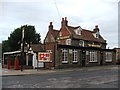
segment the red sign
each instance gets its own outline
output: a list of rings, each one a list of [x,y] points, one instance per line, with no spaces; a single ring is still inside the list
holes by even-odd
[[[50,62],[50,53],[46,52],[39,52],[38,55],[38,61],[43,62]]]

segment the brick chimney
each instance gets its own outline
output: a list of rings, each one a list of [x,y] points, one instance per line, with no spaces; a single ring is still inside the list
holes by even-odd
[[[64,27],[68,25],[67,17],[65,17],[65,20],[63,17],[61,23],[61,27]]]
[[[95,29],[93,29],[94,32],[98,32],[96,31],[100,32],[99,31],[98,25],[95,25]]]
[[[49,28],[49,30],[53,30],[53,26],[51,21],[50,23]]]

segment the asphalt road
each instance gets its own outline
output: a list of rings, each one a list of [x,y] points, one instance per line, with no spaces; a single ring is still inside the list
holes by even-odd
[[[28,75],[14,76],[3,76],[2,79],[2,88],[118,88],[118,70],[112,69],[114,70],[78,70],[70,71],[60,72],[45,74]]]

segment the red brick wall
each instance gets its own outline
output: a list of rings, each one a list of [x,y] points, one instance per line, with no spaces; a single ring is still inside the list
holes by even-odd
[[[62,34],[61,33],[62,37],[65,36],[70,35],[69,31],[64,27],[62,27],[60,31]]]
[[[55,43],[47,43],[46,45],[45,43],[44,49],[47,50],[51,50],[52,51],[51,56],[50,58],[52,62],[45,63],[45,68],[53,67],[54,65],[54,47]]]
[[[61,35],[61,37],[68,36],[70,35],[69,31],[64,27],[62,27],[60,31]],[[62,39],[61,41],[60,39],[60,44],[66,44],[66,39]]]

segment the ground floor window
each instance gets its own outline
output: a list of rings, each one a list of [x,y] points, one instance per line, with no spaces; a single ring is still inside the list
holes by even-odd
[[[90,58],[89,62],[97,62],[97,51],[90,51]]]
[[[67,61],[68,57],[68,50],[67,49],[63,49],[62,54],[62,63],[68,63],[68,59]]]
[[[77,50],[74,49],[73,52],[73,62],[77,62]]]
[[[106,57],[106,62],[111,62],[112,60],[112,52],[107,52],[105,53]]]

